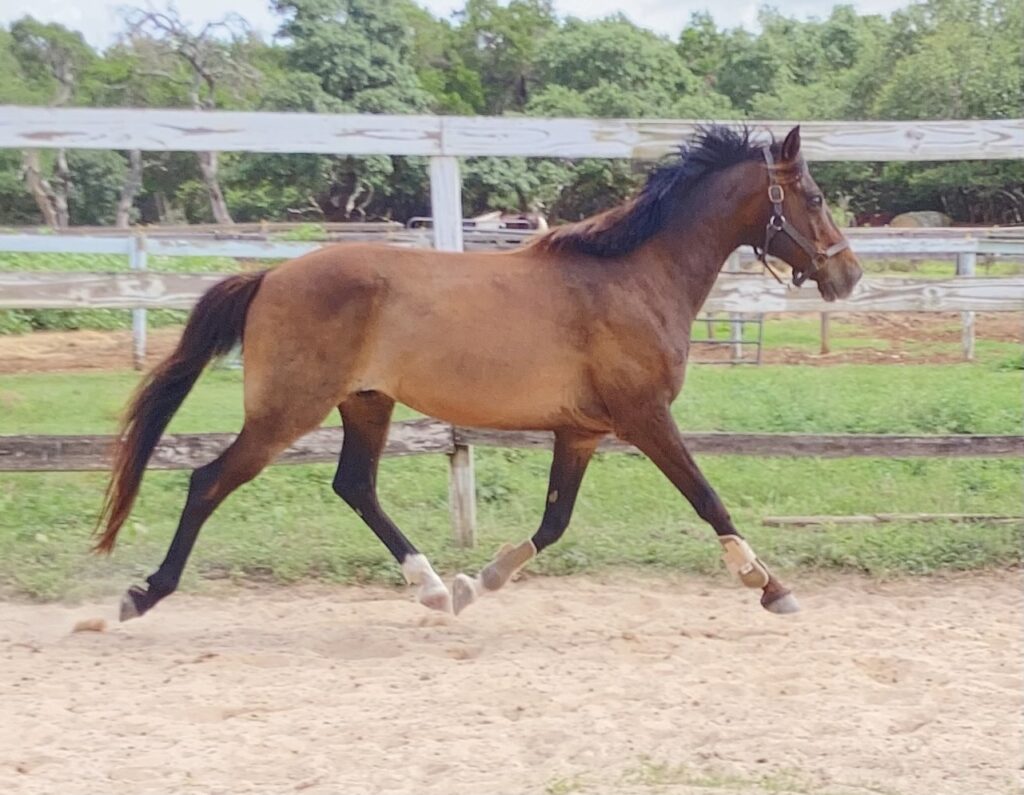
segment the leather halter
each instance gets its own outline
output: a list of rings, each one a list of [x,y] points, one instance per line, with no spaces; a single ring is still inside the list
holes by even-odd
[[[774,237],[781,232],[785,234],[810,257],[810,267],[798,269],[794,268],[792,278],[794,285],[799,286],[822,269],[830,258],[849,247],[849,241],[844,238],[823,251],[809,240],[787,220],[783,212],[784,190],[776,178],[774,159],[768,146],[762,149],[767,166],[769,180],[768,197],[772,205],[772,213],[766,225],[764,243],[760,248],[753,246],[755,255],[781,284],[781,280],[767,262],[768,248]]]

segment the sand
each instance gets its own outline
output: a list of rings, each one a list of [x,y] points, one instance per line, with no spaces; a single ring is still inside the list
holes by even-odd
[[[592,793],[973,795],[1018,792],[1022,743],[1022,611],[1019,573],[883,583],[838,577],[800,583],[803,614],[777,617],[758,609],[752,593],[720,580],[615,578],[525,579],[475,605],[458,619],[429,613],[402,592],[367,588],[236,590],[213,596],[176,595],[141,620],[117,625],[113,603],[77,606],[0,604],[0,793],[409,793],[413,795],[479,793]],[[77,620],[108,618],[108,631],[71,633]]]

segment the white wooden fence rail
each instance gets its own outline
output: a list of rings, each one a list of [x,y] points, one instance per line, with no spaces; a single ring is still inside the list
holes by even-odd
[[[463,157],[486,156],[652,158],[669,152],[695,132],[696,121],[668,120],[366,115],[131,109],[61,108],[0,106],[0,148],[69,148],[165,151],[241,151],[271,153],[378,154]],[[879,161],[997,159],[1024,158],[1024,119],[945,121],[802,121],[803,151],[810,160]],[[793,125],[793,121],[748,122],[752,128],[782,136]]]
[[[737,313],[850,312],[911,312],[1024,311],[1024,278],[967,278],[935,279],[863,278],[850,297],[838,303],[825,303],[813,286],[793,288],[756,275],[728,275],[718,281],[704,306],[705,311]],[[227,274],[158,273],[151,270],[116,273],[12,272],[0,272],[0,309],[123,309],[190,309],[199,296]]]

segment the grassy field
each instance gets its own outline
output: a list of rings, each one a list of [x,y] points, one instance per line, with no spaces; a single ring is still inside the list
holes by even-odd
[[[701,456],[700,464],[762,556],[780,568],[840,569],[887,575],[1019,564],[1022,537],[1020,527],[894,524],[868,528],[768,529],[759,523],[765,515],[933,512],[1021,513],[1020,464],[1009,460],[931,459],[863,459],[835,460]],[[875,365],[724,367],[694,365],[675,411],[684,429],[781,432],[1020,433],[1024,377],[1013,345],[990,344],[975,364],[889,367]],[[72,598],[119,588],[152,571],[164,554],[185,496],[187,472],[151,472],[112,560],[88,555],[89,538],[106,480],[101,473],[0,474],[0,593],[38,598]],[[330,490],[333,466],[275,466],[233,495],[204,528],[186,579],[192,589],[208,578],[291,582],[303,579],[399,582],[386,550]],[[720,572],[719,549],[710,531],[650,463],[632,456],[602,455],[591,465],[568,536],[531,565],[533,572],[564,573],[627,566],[708,573]],[[386,460],[381,468],[382,501],[410,537],[446,572],[478,566],[503,542],[532,534],[542,510],[549,455],[517,451],[480,449],[476,453],[480,544],[476,550],[460,550],[451,544],[447,510],[447,464],[442,455]],[[108,433],[138,376],[130,373],[0,376],[0,433]],[[171,431],[234,431],[241,419],[241,375],[233,371],[212,371],[204,377],[173,423]]]

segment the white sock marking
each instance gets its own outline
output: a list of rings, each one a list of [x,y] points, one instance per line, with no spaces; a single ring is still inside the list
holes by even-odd
[[[402,573],[408,583],[412,585],[418,585],[418,600],[425,605],[438,609],[450,611],[450,596],[447,587],[434,570],[425,556],[418,553],[406,557],[401,566]]]

